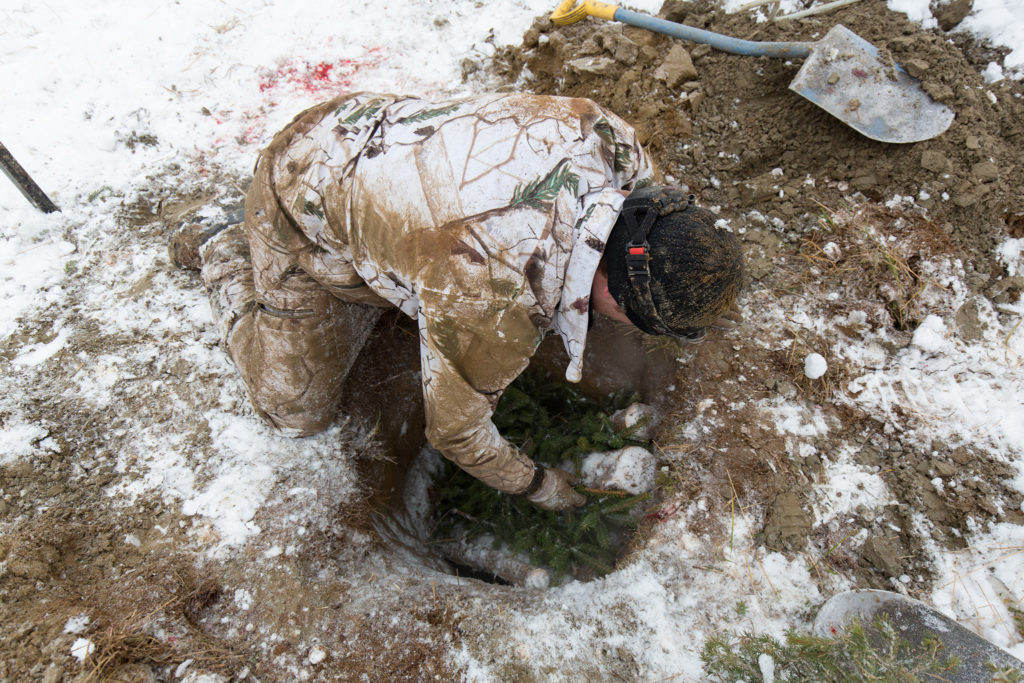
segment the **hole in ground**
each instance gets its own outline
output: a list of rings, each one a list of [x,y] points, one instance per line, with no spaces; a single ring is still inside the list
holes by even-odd
[[[437,538],[434,508],[439,499],[435,480],[447,462],[425,443],[418,342],[415,324],[398,314],[383,317],[347,379],[341,414],[372,427],[384,458],[365,458],[361,463],[361,478],[373,485],[370,526],[391,550],[412,564],[453,575],[501,585],[544,587],[564,576],[585,580],[610,571],[632,533],[610,536],[606,541],[612,552],[605,560],[583,561],[577,553],[571,563],[541,568],[529,564],[530,546],[513,553],[487,535],[470,541],[457,537]],[[591,329],[584,364],[584,379],[578,388],[588,396],[602,399],[617,391],[656,398],[667,396],[676,374],[674,349],[645,347],[644,337],[620,325],[601,320]],[[568,361],[560,338],[552,334],[540,347],[530,366],[533,372],[547,372],[553,383],[560,382]],[[570,518],[569,524],[579,524],[580,518]]]

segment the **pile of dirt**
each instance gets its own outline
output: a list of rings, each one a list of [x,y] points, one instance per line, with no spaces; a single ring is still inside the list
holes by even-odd
[[[834,358],[822,383],[803,377],[802,359],[808,352],[859,341],[862,331],[846,327],[814,331],[771,318],[797,306],[837,318],[858,310],[888,335],[884,354],[897,353],[926,314],[951,315],[949,295],[923,296],[936,283],[924,273],[944,263],[956,263],[970,292],[1003,303],[1019,299],[1019,289],[993,257],[993,248],[1024,225],[1019,189],[1024,183],[1022,83],[1009,80],[987,85],[980,74],[999,54],[959,34],[924,29],[887,8],[883,0],[869,0],[799,22],[757,22],[755,12],[727,13],[708,2],[667,1],[659,17],[748,40],[790,41],[820,38],[833,24],[843,24],[908,67],[931,96],[954,109],[957,118],[943,136],[916,144],[885,144],[868,139],[787,88],[801,65],[781,60],[735,56],[621,24],[591,19],[561,28],[541,16],[525,34],[521,46],[499,50],[483,72],[506,88],[593,99],[633,125],[667,182],[685,186],[730,221],[746,245],[751,295],[764,302],[747,326],[756,334],[722,339],[714,334],[707,345],[679,352],[681,365],[674,382],[686,390],[676,397],[659,439],[675,469],[662,483],[665,507],[648,518],[653,526],[680,506],[672,501],[711,498],[709,508],[745,510],[761,529],[760,542],[769,549],[804,553],[865,586],[890,588],[897,579],[913,576],[909,590],[927,593],[933,565],[926,548],[933,538],[949,548],[962,548],[970,520],[1021,522],[1019,493],[1005,484],[1008,467],[981,447],[923,439],[908,408],[897,432],[837,395],[853,373]],[[856,462],[880,473],[896,502],[858,508],[841,520],[815,526],[814,488],[827,481],[827,464],[841,452],[853,453]],[[802,439],[787,435],[755,406],[778,400],[796,401],[829,424],[828,435]],[[976,485],[937,491],[931,480],[968,468]],[[721,516],[711,515],[702,530],[711,540],[728,538]],[[960,336],[970,336],[969,311],[957,315]],[[928,520],[930,539],[920,537],[919,516]],[[692,437],[694,423],[704,432],[697,444]],[[959,19],[944,17],[942,25],[951,30]],[[865,529],[867,541],[849,540]]]
[[[519,47],[499,51],[490,70],[507,83],[538,93],[586,97],[608,107],[634,125],[669,181],[687,185],[705,205],[717,205],[727,217],[754,210],[787,223],[838,206],[856,193],[879,203],[897,197],[912,197],[964,252],[982,262],[1014,223],[1021,221],[1020,188],[1024,183],[1024,106],[1021,82],[1007,79],[987,86],[980,74],[998,54],[958,34],[924,29],[887,8],[884,0],[866,0],[830,13],[797,21],[757,23],[755,12],[727,13],[709,3],[668,0],[659,17],[752,41],[792,41],[818,38],[839,22],[892,56],[922,79],[923,89],[957,113],[952,126],[938,138],[914,144],[884,144],[867,139],[787,88],[801,64],[775,59],[736,56],[621,24],[589,19],[567,27],[556,27],[546,18],[537,19]]]

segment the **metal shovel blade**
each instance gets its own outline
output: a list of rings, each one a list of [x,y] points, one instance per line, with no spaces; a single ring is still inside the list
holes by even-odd
[[[931,99],[921,88],[918,82],[895,63],[885,64],[879,57],[878,49],[842,25],[835,25],[822,40],[814,42],[812,50],[789,87],[793,90],[866,136],[882,142],[909,143],[928,139],[939,135],[948,128],[954,117],[953,110]]]

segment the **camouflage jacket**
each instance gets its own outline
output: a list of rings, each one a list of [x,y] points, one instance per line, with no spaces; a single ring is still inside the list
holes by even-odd
[[[592,281],[608,237],[627,191],[651,181],[653,167],[629,125],[589,100],[515,94],[496,94],[436,103],[416,98],[361,93],[326,102],[299,115],[283,139],[275,140],[266,153],[281,206],[317,248],[311,275],[342,299],[367,302],[365,287],[418,321],[428,441],[465,470],[498,490],[516,493],[528,487],[534,463],[500,436],[490,419],[501,392],[525,369],[543,336],[551,330],[561,335],[570,358],[566,379],[580,381]]]

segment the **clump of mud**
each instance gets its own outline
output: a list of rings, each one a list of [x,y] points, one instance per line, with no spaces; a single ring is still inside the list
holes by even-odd
[[[667,177],[690,186],[704,204],[720,206],[726,216],[754,210],[781,222],[839,206],[857,193],[875,203],[910,196],[970,256],[987,257],[1021,211],[1019,189],[1024,182],[1021,148],[1024,138],[1024,108],[1021,83],[1009,79],[987,86],[979,73],[998,55],[958,35],[924,30],[886,7],[882,0],[869,0],[823,15],[791,22],[756,22],[754,12],[727,13],[709,3],[669,1],[662,7],[661,18],[741,38],[762,41],[790,41],[820,38],[834,23],[843,24],[906,66],[932,97],[950,106],[957,115],[951,127],[939,138],[908,145],[878,143],[864,137],[787,88],[800,66],[799,62],[731,55],[629,26],[589,19],[561,29],[542,17],[526,32],[521,46],[498,52],[490,70],[510,85],[538,93],[586,97],[612,109],[633,125]]]

